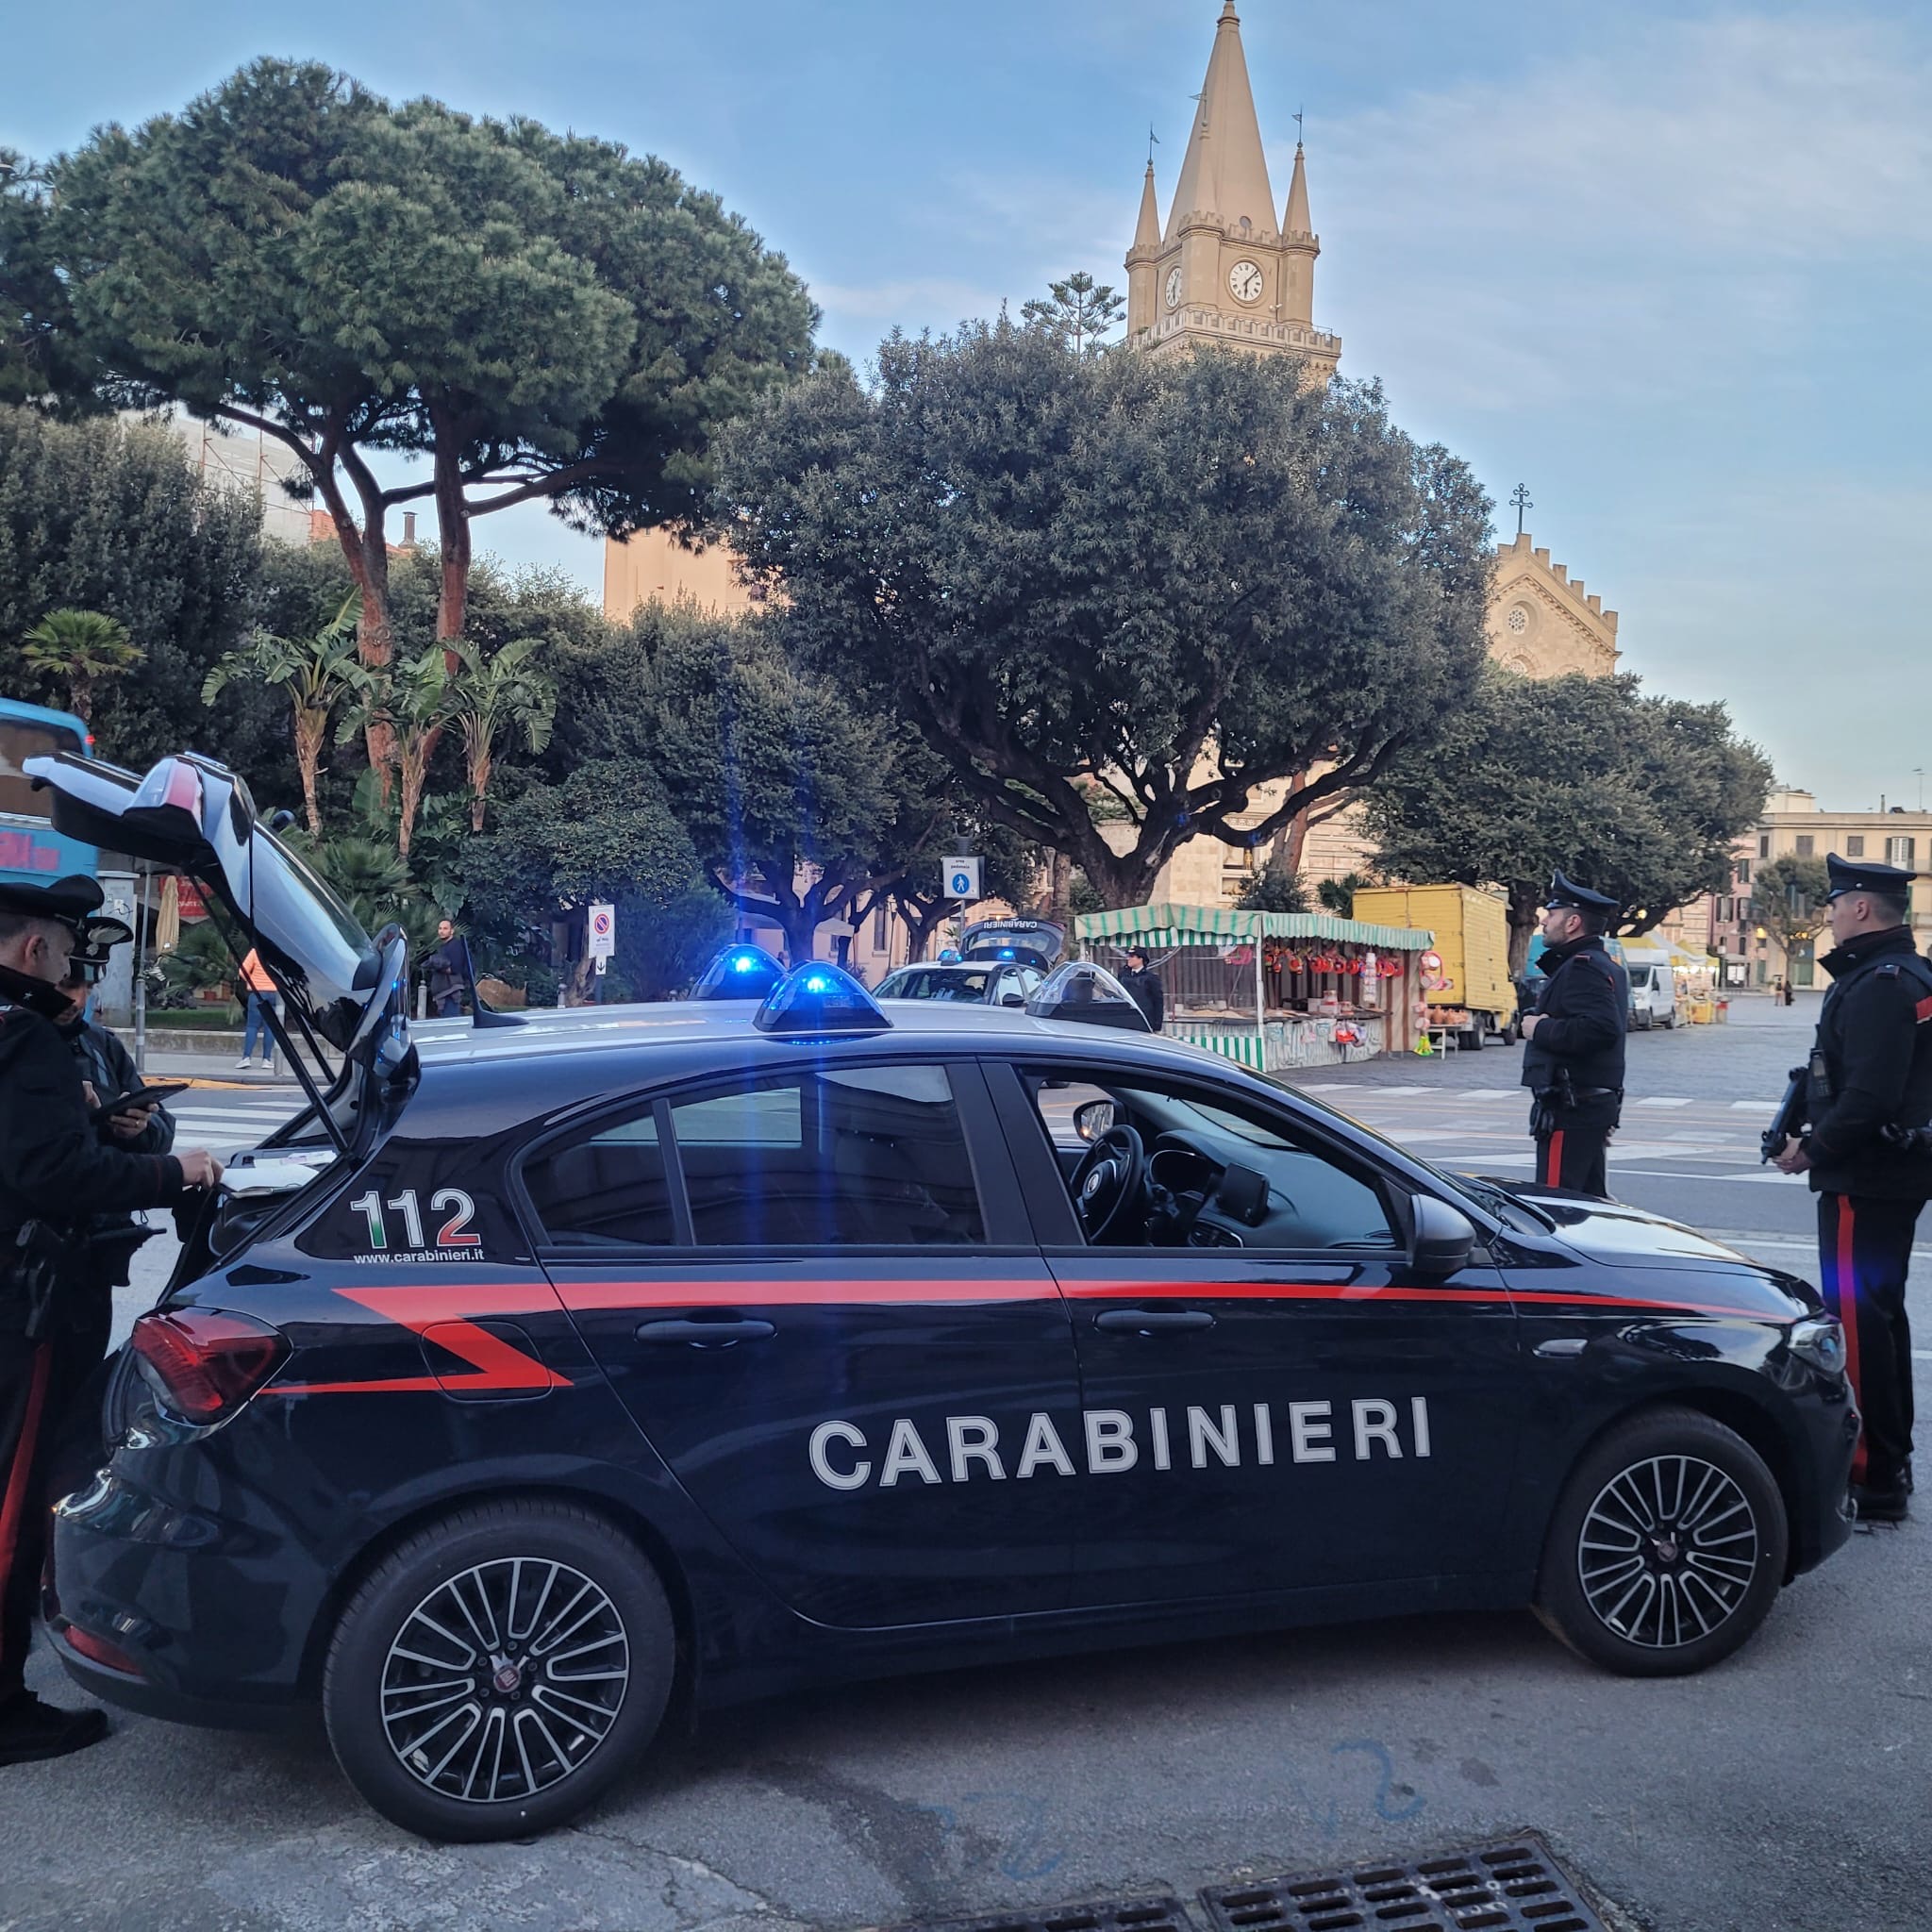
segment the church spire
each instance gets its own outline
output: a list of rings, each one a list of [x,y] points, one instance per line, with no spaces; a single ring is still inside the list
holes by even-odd
[[[1308,202],[1303,144],[1298,141],[1294,158],[1292,176],[1283,225],[1284,234],[1308,234],[1313,232]]]
[[[1139,219],[1132,247],[1137,252],[1141,250],[1158,251],[1162,239],[1156,190],[1154,166],[1150,155],[1145,173]]]
[[[1255,234],[1273,231],[1274,221],[1272,191],[1233,0],[1224,0],[1187,153],[1181,169],[1166,231],[1171,240],[1190,214],[1201,212],[1236,230],[1245,217]]]

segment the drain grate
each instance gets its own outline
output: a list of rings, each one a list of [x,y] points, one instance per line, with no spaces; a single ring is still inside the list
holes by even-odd
[[[928,1922],[894,1928],[891,1932],[1191,1932],[1191,1923],[1180,1902],[1171,1896],[1120,1901],[1108,1901],[943,1922]]]
[[[1200,1894],[1215,1924],[1223,1932],[1607,1932],[1600,1918],[1583,1901],[1580,1890],[1536,1835],[1527,1834],[1403,1863],[1382,1862],[1336,1871],[1301,1873],[1262,1883],[1208,1888]]]

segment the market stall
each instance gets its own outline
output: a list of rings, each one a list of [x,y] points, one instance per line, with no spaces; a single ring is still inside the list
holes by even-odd
[[[1117,970],[1130,946],[1145,949],[1168,989],[1167,1031],[1261,1071],[1327,1065],[1410,1048],[1424,1004],[1419,960],[1433,942],[1429,931],[1380,925],[1312,913],[1263,913],[1227,908],[1157,904],[1077,917],[1074,935],[1082,956]]]

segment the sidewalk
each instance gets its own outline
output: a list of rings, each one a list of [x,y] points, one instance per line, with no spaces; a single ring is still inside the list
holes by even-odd
[[[269,1091],[299,1086],[293,1074],[279,1060],[274,1072],[263,1071],[256,1061],[245,1074],[234,1065],[240,1048],[218,1053],[175,1051],[157,1047],[151,1035],[142,1075],[150,1082],[191,1080],[198,1084]],[[134,1049],[131,1035],[125,1037],[130,1052]]]

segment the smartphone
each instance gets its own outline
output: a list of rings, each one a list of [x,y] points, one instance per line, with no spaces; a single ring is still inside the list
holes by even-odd
[[[189,1082],[144,1085],[117,1096],[100,1105],[95,1110],[96,1118],[107,1119],[134,1108],[160,1104],[191,1090]]]

